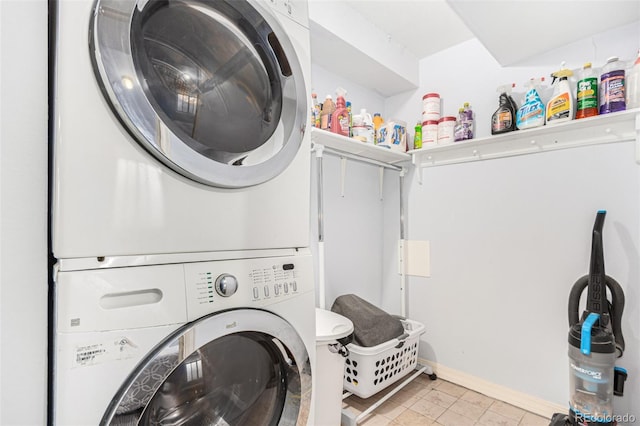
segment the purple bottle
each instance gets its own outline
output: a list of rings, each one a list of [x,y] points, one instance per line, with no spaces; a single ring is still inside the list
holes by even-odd
[[[620,61],[618,57],[610,57],[604,67],[600,78],[600,89],[599,114],[605,114],[613,112],[622,111],[626,109],[625,96],[625,71],[624,64]]]

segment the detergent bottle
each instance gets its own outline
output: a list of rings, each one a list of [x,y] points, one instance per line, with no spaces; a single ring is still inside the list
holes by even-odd
[[[373,120],[374,140],[374,144],[378,145],[377,144],[379,135],[378,134],[381,127],[384,122],[384,120],[381,115],[380,113],[374,113]]]
[[[583,64],[583,68],[579,75],[579,79],[577,83],[577,88],[576,97],[577,101],[576,110],[576,119],[584,118],[598,115],[598,79],[594,71],[590,62]]]
[[[491,127],[491,133],[495,135],[516,130],[516,115],[517,107],[511,95],[511,90],[516,85],[512,84],[499,86],[497,90],[500,94],[499,101],[499,106],[492,116]]]
[[[321,109],[317,99],[317,94],[313,91],[312,95],[311,120],[311,126],[314,127],[320,127],[320,115]]]
[[[320,116],[320,128],[324,130],[330,130],[330,127],[332,114],[335,110],[336,106],[330,94],[326,96],[326,97],[323,103]]]
[[[568,77],[572,76],[573,72],[565,67],[565,63],[563,62],[561,69],[551,74],[553,78],[554,89],[553,94],[546,107],[546,123],[553,124],[574,119],[575,111],[575,103],[572,94],[571,88],[568,81]]]
[[[336,109],[332,114],[331,119],[330,130],[335,133],[348,137],[350,132],[349,125],[349,112],[346,106],[346,102],[344,97],[346,94],[346,90],[339,88],[337,90]]]
[[[599,114],[605,114],[613,112],[622,111],[626,109],[625,96],[625,71],[624,64],[620,61],[618,57],[610,57],[602,69],[602,73],[600,77],[600,91]]]
[[[524,103],[518,110],[516,114],[516,125],[518,129],[525,129],[543,126],[545,123],[545,106],[541,99],[537,90],[537,86],[540,80],[532,78],[525,84],[527,90]]]

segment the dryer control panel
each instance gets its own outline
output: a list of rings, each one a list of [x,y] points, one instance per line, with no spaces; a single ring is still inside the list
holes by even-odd
[[[192,263],[184,265],[186,288],[188,319],[192,320],[216,311],[244,307],[262,307],[292,299],[296,296],[313,290],[314,286],[311,255],[301,255],[299,256],[273,257]]]

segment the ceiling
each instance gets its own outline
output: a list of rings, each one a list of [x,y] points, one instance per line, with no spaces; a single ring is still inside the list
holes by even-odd
[[[418,58],[422,58],[475,37],[479,39],[501,65],[512,65],[526,58],[609,29],[640,20],[640,1],[635,0],[345,0],[348,4],[397,43],[404,46]]]
[[[355,9],[375,26],[385,33],[397,43],[404,46],[418,58],[423,58],[432,54],[473,38],[473,34],[445,0],[393,0],[389,1],[373,0],[347,0],[344,2]]]

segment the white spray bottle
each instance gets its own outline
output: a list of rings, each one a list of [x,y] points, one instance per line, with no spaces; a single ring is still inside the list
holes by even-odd
[[[569,82],[568,78],[572,76],[573,72],[565,67],[565,63],[563,62],[560,70],[551,74],[555,83],[553,94],[546,107],[546,120],[547,124],[553,124],[574,119],[575,113],[575,102]]]

